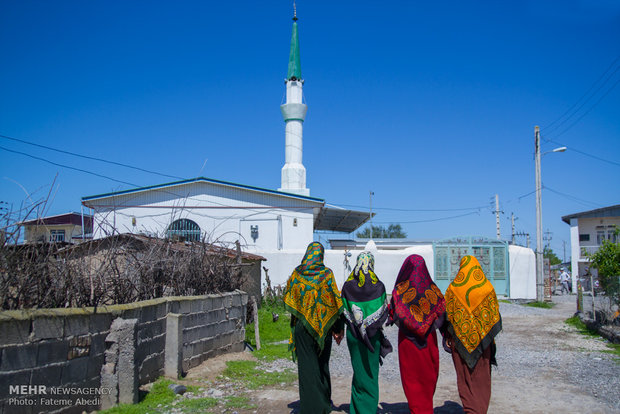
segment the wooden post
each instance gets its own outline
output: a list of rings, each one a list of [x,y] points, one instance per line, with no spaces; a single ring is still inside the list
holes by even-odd
[[[254,322],[255,337],[256,347],[257,350],[260,350],[261,347],[260,342],[259,326],[257,302],[255,296],[251,296],[252,306],[252,310]]]

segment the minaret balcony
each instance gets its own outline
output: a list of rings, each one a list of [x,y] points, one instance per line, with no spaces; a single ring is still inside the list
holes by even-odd
[[[285,121],[295,120],[304,121],[307,111],[307,105],[299,103],[288,103],[280,106],[281,111],[283,117]]]

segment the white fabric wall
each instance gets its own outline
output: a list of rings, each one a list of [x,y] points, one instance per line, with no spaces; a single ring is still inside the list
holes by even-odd
[[[510,275],[510,299],[536,299],[536,270],[535,255],[532,249],[520,246],[510,245],[509,248]]]

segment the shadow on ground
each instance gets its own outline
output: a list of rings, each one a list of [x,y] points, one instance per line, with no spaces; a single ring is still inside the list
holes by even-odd
[[[395,403],[390,403],[380,402],[377,410],[377,414],[407,414],[410,413],[407,402]],[[433,413],[436,414],[463,414],[464,412],[461,405],[452,401],[445,401],[443,405],[439,407],[435,407]],[[350,411],[350,404],[342,404],[338,406],[331,405],[334,412],[343,412],[348,414]],[[297,400],[286,405],[291,409],[291,414],[298,413],[300,408],[300,402]]]

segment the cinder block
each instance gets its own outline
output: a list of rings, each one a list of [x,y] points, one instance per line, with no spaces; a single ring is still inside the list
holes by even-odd
[[[22,344],[28,342],[31,328],[31,320],[28,319],[24,320],[11,319],[13,320],[6,320],[0,321],[0,331],[3,335],[0,335],[0,346],[16,344]]]
[[[66,362],[69,348],[69,341],[64,339],[60,339],[56,340],[48,340],[39,342],[38,355],[36,365],[40,366],[52,363],[62,362]]]
[[[156,309],[154,305],[148,305],[150,306],[145,306],[141,308],[140,319],[139,319],[141,323],[146,323],[154,321],[156,318]]]
[[[61,380],[61,384],[80,383],[87,378],[88,366],[88,358],[78,358],[70,361],[63,365]]]
[[[65,318],[64,329],[64,336],[66,337],[78,335],[84,335],[89,333],[90,325],[90,315],[74,315],[72,316],[68,316]]]
[[[205,297],[201,300],[203,304],[203,311],[208,311],[213,309],[213,298],[209,296],[208,296],[206,297]]]
[[[91,356],[88,358],[87,371],[87,378],[99,377],[102,367],[105,362],[105,359],[103,354],[99,355]]]
[[[62,372],[63,364],[53,364],[33,369],[31,375],[30,384],[35,385],[45,385],[49,387],[56,387],[61,385],[61,376]]]
[[[29,385],[31,376],[31,370],[20,370],[22,371],[6,372],[0,372],[0,384],[4,384],[0,388],[0,399],[4,399],[9,397],[9,389],[8,385]]]
[[[105,339],[107,335],[107,333],[98,333],[100,334],[96,334],[92,335],[90,356],[95,355],[101,354],[106,351],[105,350]]]
[[[59,338],[64,336],[64,318],[60,316],[50,317],[38,316],[33,319],[31,337],[33,340],[37,340],[53,338]]]
[[[223,309],[224,306],[224,302],[222,297],[214,297],[212,300],[212,309]]]
[[[232,305],[233,307],[237,307],[241,306],[241,294],[239,293],[235,293],[232,297]]]
[[[189,300],[181,300],[179,303],[179,313],[183,314],[187,314],[191,313],[191,301]]]
[[[242,293],[241,298],[242,296],[242,304],[244,307],[247,306],[248,300],[248,294],[246,293]]]
[[[89,329],[91,333],[101,333],[109,331],[113,318],[111,314],[107,313],[101,313],[99,314],[94,314],[90,315],[90,327]]]
[[[155,306],[155,318],[159,320],[165,318],[168,312],[168,304],[165,302],[163,302],[153,306]]]
[[[3,371],[15,371],[35,367],[37,362],[38,344],[23,344],[25,345],[12,346],[6,347],[2,349],[2,354],[0,368]]]
[[[181,312],[179,312],[180,306],[179,301],[175,300],[176,301],[171,301],[167,302],[167,313],[172,313],[177,314]]]
[[[166,337],[165,333],[157,336],[153,337],[149,344],[149,352],[152,354],[156,354],[163,353],[165,350]]]
[[[194,299],[190,301],[191,303],[191,313],[199,313],[203,311],[204,309],[204,303],[202,300],[198,299]]]

